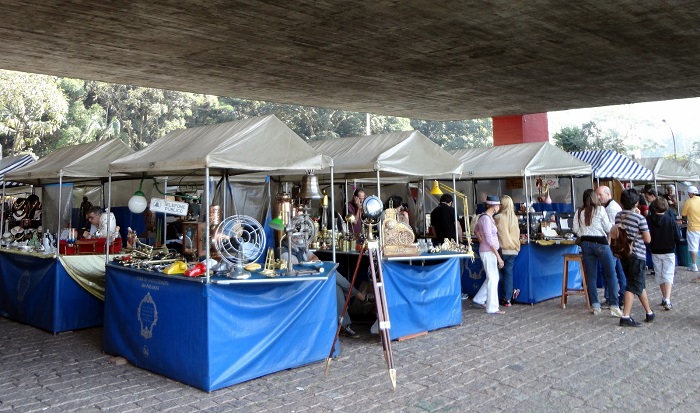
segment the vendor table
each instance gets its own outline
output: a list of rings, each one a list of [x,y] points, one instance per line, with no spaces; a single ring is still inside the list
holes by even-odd
[[[208,284],[202,279],[137,270],[111,264],[107,264],[105,314],[103,345],[107,353],[121,355],[135,365],[207,391],[211,391],[278,371],[327,359],[337,328],[336,297],[336,264],[325,262],[323,273],[314,276],[268,278],[256,273],[247,281],[216,277]]]
[[[462,320],[460,278],[460,261],[467,255],[451,253],[424,253],[418,256],[406,257],[385,257],[382,263],[389,316],[391,322],[390,337],[396,339],[414,334],[460,324]],[[341,270],[347,271],[346,277],[350,279],[360,256],[358,252],[336,252],[336,259]],[[363,253],[355,286],[359,288],[361,282],[369,279],[368,274],[369,260],[367,255]],[[331,259],[332,250],[318,250],[314,253],[321,259]]]
[[[460,278],[460,261],[466,254],[442,253],[434,254],[424,253],[415,257],[385,257],[382,263],[382,267],[389,318],[391,322],[390,335],[391,340],[418,333],[461,324],[462,320],[462,312]]]
[[[521,245],[521,250],[514,263],[514,288],[521,289],[516,302],[533,304],[552,298],[561,296],[563,268],[563,253],[578,253],[578,246],[552,241],[544,241],[543,245],[533,242]],[[480,258],[473,262],[467,261],[462,270],[462,288],[465,293],[473,297],[476,293],[485,279],[485,274]],[[569,281],[569,288],[580,288],[581,282],[581,272],[577,264],[572,264],[570,268]],[[474,246],[474,250],[478,250],[478,246]]]
[[[7,250],[0,250],[0,315],[54,333],[103,325],[103,302],[80,285],[69,273],[63,263],[52,254],[46,255]],[[97,260],[97,265],[92,282],[84,278],[79,282],[98,283],[96,279],[100,278],[99,267],[104,271],[104,256],[82,256],[73,258],[84,262]]]

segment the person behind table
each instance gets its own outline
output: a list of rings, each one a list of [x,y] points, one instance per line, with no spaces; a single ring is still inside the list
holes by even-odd
[[[362,207],[366,196],[364,190],[360,188],[356,188],[353,194],[353,197],[351,201],[347,203],[348,214],[355,216],[355,222],[350,225],[350,232],[358,234],[362,232]]]
[[[90,225],[90,229],[83,232],[83,238],[106,238],[108,230],[107,226],[108,222],[111,228],[112,237],[116,238],[120,238],[119,228],[116,224],[116,219],[113,213],[110,211],[108,218],[99,206],[93,206],[88,211],[87,218]],[[102,217],[103,213],[106,217]]]
[[[513,271],[515,260],[521,248],[520,241],[520,232],[518,220],[515,214],[513,201],[510,196],[504,195],[500,199],[501,204],[499,213],[494,216],[499,243],[501,247],[501,253],[504,264],[499,273],[498,294],[499,292],[499,302],[506,307],[511,307],[511,300],[517,298],[520,289],[513,289]]]
[[[494,221],[493,216],[500,210],[500,201],[498,197],[494,196],[488,196],[485,205],[486,211],[478,217],[475,231],[479,244],[479,253],[486,275],[486,279],[474,297],[473,302],[478,305],[485,306],[487,314],[505,314],[505,311],[499,309],[498,295],[499,269],[504,267],[504,263],[499,252],[500,248],[496,225]]]
[[[675,217],[671,217],[666,213],[668,209],[668,204],[665,198],[656,198],[650,206],[650,214],[647,218],[651,240],[649,246],[655,271],[655,280],[660,287],[662,298],[661,305],[666,310],[672,310],[671,297],[671,292],[675,274],[676,259],[675,254],[676,247],[680,241],[680,232]]]
[[[689,186],[687,192],[689,197],[684,203],[681,215],[687,218],[687,233],[686,237],[688,244],[688,249],[691,259],[690,271],[696,272],[698,271],[697,262],[697,258],[700,241],[700,197],[698,194],[698,188],[694,186]],[[700,282],[700,277],[696,277],[690,281],[693,282]]]
[[[453,199],[452,195],[447,193],[440,196],[440,204],[432,211],[430,216],[431,220],[431,226],[435,235],[434,244],[439,245],[443,243],[446,239],[456,239],[457,242],[461,242],[462,238],[462,231],[457,231],[457,228],[461,228],[456,218],[455,210],[453,206]]]
[[[677,217],[679,210],[678,206],[675,186],[671,184],[665,186],[666,193],[662,196],[668,201],[669,208]]]
[[[588,295],[592,314],[598,316],[601,312],[601,306],[598,299],[597,282],[597,272],[598,262],[602,267],[605,281],[609,294],[610,312],[612,316],[619,317],[623,314],[619,307],[618,294],[618,285],[615,270],[615,261],[608,242],[608,235],[612,226],[605,209],[600,205],[595,193],[592,189],[586,189],[583,195],[583,204],[577,211],[573,220],[573,231],[581,240],[582,258],[585,272]]]
[[[615,223],[615,218],[618,212],[622,211],[622,207],[613,199],[610,188],[604,185],[602,185],[595,189],[596,195],[600,203],[605,209],[611,224]],[[621,306],[624,301],[624,292],[626,288],[626,279],[622,265],[622,263],[619,258],[614,257],[615,259],[615,270],[618,286],[618,306]],[[610,305],[609,292],[606,285],[604,293],[608,306]]]
[[[626,232],[628,240],[632,241],[632,247],[629,257],[621,259],[627,280],[624,303],[623,314],[619,321],[620,326],[629,327],[638,327],[642,324],[631,318],[631,313],[634,296],[638,297],[646,313],[645,322],[654,322],[655,315],[650,306],[645,286],[646,268],[646,248],[645,244],[651,241],[647,220],[640,213],[638,207],[639,195],[635,189],[628,189],[622,192],[621,199],[623,210],[616,217],[616,224],[620,225]]]
[[[363,293],[351,286],[348,280],[341,274],[336,272],[336,292],[337,316],[340,318],[348,292],[353,297],[361,301],[370,301],[374,299],[373,295]],[[291,260],[292,264],[297,264],[301,262],[321,261],[316,255],[308,250],[308,247],[299,247],[295,241],[297,240],[303,242],[303,236],[293,236],[292,240],[291,255]],[[350,327],[351,321],[349,314],[345,313],[341,323],[341,333],[350,338],[359,338],[359,335]],[[283,248],[284,250],[281,254],[281,259],[287,261],[289,258],[288,250]]]
[[[397,210],[397,218],[396,216],[397,221],[402,223],[409,224],[409,215],[407,209],[407,205],[402,203],[402,197],[396,195],[392,195],[387,201],[384,205],[384,210],[388,209],[393,204],[393,208]]]

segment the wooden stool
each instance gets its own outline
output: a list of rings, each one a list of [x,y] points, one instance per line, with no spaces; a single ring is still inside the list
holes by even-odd
[[[567,297],[570,295],[584,295],[588,310],[590,310],[590,302],[587,293],[587,288],[585,272],[582,259],[582,254],[563,254],[564,260],[562,286],[561,307],[566,309]],[[569,262],[578,262],[581,271],[582,279],[582,289],[569,289],[568,286]]]

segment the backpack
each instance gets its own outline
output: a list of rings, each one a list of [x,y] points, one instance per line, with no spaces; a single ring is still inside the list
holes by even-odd
[[[610,247],[612,251],[613,256],[622,259],[627,259],[631,255],[633,240],[630,240],[626,231],[621,224],[616,224],[611,228],[610,235]]]

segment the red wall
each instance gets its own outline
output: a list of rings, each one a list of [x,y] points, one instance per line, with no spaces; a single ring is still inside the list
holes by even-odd
[[[492,117],[493,125],[494,146],[533,142],[541,142],[549,140],[548,129],[547,113],[540,113],[538,114],[521,115],[496,117]]]

